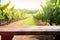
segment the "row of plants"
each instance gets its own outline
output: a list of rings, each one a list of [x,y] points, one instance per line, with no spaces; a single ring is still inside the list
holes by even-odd
[[[52,0],[54,1],[50,0],[46,0],[46,6],[45,4],[44,6],[42,2],[40,6],[42,7],[42,10],[37,11],[36,15],[35,13],[34,16],[35,18],[41,20],[45,22],[48,22],[49,24],[52,23],[60,25],[60,0]]]
[[[0,1],[0,25],[4,23],[4,22],[8,24],[13,21],[16,21],[21,19],[26,18],[26,12],[22,10],[16,9],[14,9],[14,6],[10,8],[6,8],[10,5],[11,1],[12,0],[8,0],[10,1],[8,3],[3,5],[1,4],[1,0]]]

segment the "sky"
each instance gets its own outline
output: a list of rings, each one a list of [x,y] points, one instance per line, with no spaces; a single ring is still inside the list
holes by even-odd
[[[9,7],[10,8],[13,6],[15,6],[15,9],[24,9],[33,10],[37,10],[42,9],[40,6],[41,1],[42,1],[44,5],[46,2],[45,0],[12,0],[12,1]],[[8,2],[10,0],[2,0],[2,4],[4,4]]]

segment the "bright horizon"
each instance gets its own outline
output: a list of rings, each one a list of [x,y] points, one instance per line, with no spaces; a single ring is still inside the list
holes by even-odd
[[[22,9],[35,10],[41,10],[42,8],[40,6],[41,1],[42,1],[44,5],[46,2],[45,0],[12,0],[12,1],[9,7],[10,8],[13,6],[15,6],[15,9]],[[2,3],[3,4],[7,3],[9,1],[7,0],[3,0]]]

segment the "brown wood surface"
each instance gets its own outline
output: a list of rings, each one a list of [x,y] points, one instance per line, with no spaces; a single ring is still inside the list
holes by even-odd
[[[4,35],[2,34],[7,35],[41,35],[39,34],[44,35],[60,35],[60,27],[58,26],[23,26],[19,27],[20,26],[16,27],[0,27],[0,35]]]
[[[20,26],[22,27],[0,27],[0,30],[1,40],[12,40],[13,36],[16,35],[60,35],[60,27],[58,26],[53,26],[55,27],[51,26],[24,26],[26,27]]]

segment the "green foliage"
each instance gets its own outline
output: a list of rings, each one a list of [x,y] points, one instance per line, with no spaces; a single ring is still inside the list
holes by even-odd
[[[3,5],[1,4],[1,0],[0,1],[0,23],[1,25],[1,21],[4,20],[5,17],[3,11],[8,7],[11,2],[11,0],[9,0],[9,2]]]
[[[37,11],[36,14],[33,15],[33,17],[39,20],[42,20],[43,14],[44,13],[40,10],[41,11]]]
[[[42,2],[40,6],[42,7],[42,11],[38,11],[40,12],[38,13],[37,14],[35,17],[43,21],[49,22],[51,17],[52,19],[53,17],[53,23],[58,24],[60,24],[60,0],[52,0],[54,1],[50,0],[46,0],[46,5],[42,5],[44,4]],[[42,14],[44,15],[41,15]],[[54,16],[51,16],[52,15]]]
[[[0,25],[4,20],[6,23],[6,20],[8,24],[9,23],[13,20],[19,20],[25,18],[26,13],[25,15],[24,11],[20,10],[14,9],[15,6],[14,6],[11,8],[6,8],[10,5],[11,1],[12,0],[9,0],[9,2],[3,5],[1,4],[1,0],[0,1]]]
[[[4,10],[4,9],[8,7],[11,2],[11,0],[9,0],[9,2],[3,5],[1,5],[1,4],[1,0],[0,2],[1,7],[0,5],[0,9]]]
[[[36,26],[37,24],[37,23],[34,18],[30,15],[28,15],[30,16],[26,19],[19,22],[18,23],[17,25],[22,26]]]

